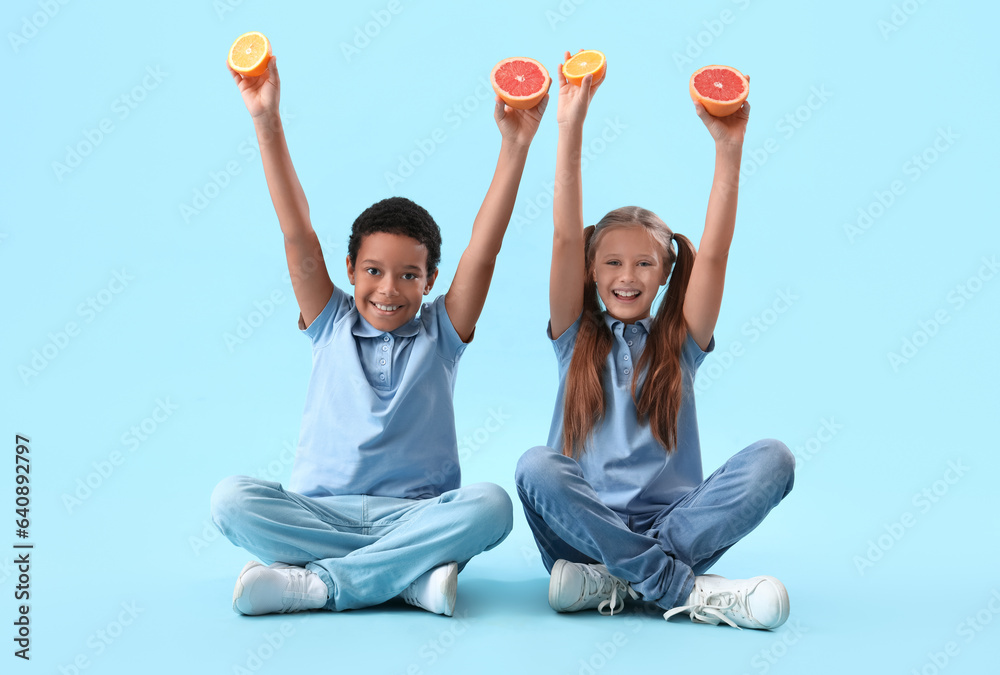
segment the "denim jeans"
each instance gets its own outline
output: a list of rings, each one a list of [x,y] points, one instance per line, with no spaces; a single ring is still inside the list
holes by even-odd
[[[380,604],[396,596],[423,573],[443,563],[457,561],[462,569],[473,556],[499,545],[512,529],[512,503],[505,490],[491,483],[479,483],[458,488],[431,499],[410,499],[364,495],[309,497],[284,490],[278,482],[233,475],[217,484],[211,499],[212,520],[228,539],[268,564],[278,562],[305,567],[319,575],[331,590],[326,609],[336,611]]]
[[[606,565],[610,573],[627,581],[642,598],[668,610],[685,602],[692,591],[695,577],[707,571],[730,547],[755,528],[793,488],[795,457],[782,442],[767,438],[746,447],[680,499],[657,512],[638,514],[620,514],[607,507],[584,477],[578,462],[542,445],[532,448],[520,458],[516,471],[517,491],[546,568],[549,572],[557,559]]]

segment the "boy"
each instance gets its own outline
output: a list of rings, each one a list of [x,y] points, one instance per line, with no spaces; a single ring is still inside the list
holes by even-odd
[[[395,597],[434,613],[453,615],[458,572],[473,556],[500,544],[512,527],[512,503],[504,490],[491,482],[460,487],[453,399],[455,369],[481,313],[531,142],[549,97],[529,111],[509,109],[497,98],[494,116],[503,138],[497,168],[448,292],[433,302],[421,305],[437,279],[440,250],[439,228],[425,210],[403,197],[386,199],[365,210],[353,224],[346,264],[354,298],[335,287],[328,275],[316,233],[311,228],[306,199],[291,163],[278,112],[280,85],[274,56],[260,77],[243,77],[230,69],[254,122],[269,190],[282,232],[294,292],[300,309],[299,328],[313,343],[313,365],[297,454],[288,492],[277,482],[235,475],[220,482],[212,494],[212,519],[225,536],[271,565],[250,561],[238,576],[233,598],[234,612],[250,615],[317,609],[340,610],[376,605]]]

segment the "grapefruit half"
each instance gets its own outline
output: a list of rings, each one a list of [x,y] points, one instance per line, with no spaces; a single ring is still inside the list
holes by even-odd
[[[543,65],[534,59],[523,57],[514,57],[500,60],[491,72],[491,82],[495,91],[508,106],[517,109],[529,109],[535,107],[545,97],[551,83],[551,78]]]
[[[230,49],[228,59],[229,64],[232,69],[243,76],[252,77],[262,75],[267,69],[272,52],[270,43],[266,36],[259,32],[247,32],[236,39]]]
[[[729,66],[715,65],[709,65],[698,70],[690,77],[689,90],[693,101],[701,103],[710,114],[717,117],[725,117],[738,111],[749,94],[749,83],[746,77],[738,70]]]

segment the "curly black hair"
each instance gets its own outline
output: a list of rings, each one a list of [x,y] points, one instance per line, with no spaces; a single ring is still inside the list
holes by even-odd
[[[348,243],[348,251],[352,266],[356,264],[357,255],[363,238],[367,235],[379,232],[409,236],[416,240],[427,248],[427,275],[433,274],[440,262],[441,250],[441,235],[439,227],[428,212],[416,203],[404,197],[390,197],[373,204],[362,212],[353,223]]]

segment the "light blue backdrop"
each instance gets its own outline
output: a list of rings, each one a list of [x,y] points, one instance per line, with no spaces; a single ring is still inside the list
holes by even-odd
[[[817,3],[734,1],[658,3],[584,1],[275,3],[254,0],[148,3],[15,0],[2,11],[5,87],[0,265],[4,274],[3,395],[6,476],[1,478],[0,616],[3,672],[116,673],[366,672],[375,673],[815,672],[981,673],[995,667],[1000,605],[996,512],[998,288],[996,7],[993,3],[900,1]],[[698,242],[713,171],[713,145],[688,98],[687,77],[702,64],[729,63],[751,75],[753,109],[744,151],[744,178],[715,353],[701,366],[698,401],[706,475],[737,450],[762,437],[782,438],[798,455],[795,489],[755,532],[728,553],[712,571],[735,578],[768,573],[785,581],[793,617],[773,634],[705,626],[644,616],[555,615],[546,605],[546,577],[516,500],[512,477],[517,456],[546,437],[556,387],[554,356],[545,334],[556,123],[554,99],[534,142],[485,312],[461,366],[455,399],[465,481],[495,480],[515,498],[515,529],[505,544],[473,561],[461,578],[457,618],[449,620],[405,607],[253,618],[238,617],[229,609],[233,582],[248,555],[221,538],[209,522],[209,496],[218,479],[237,472],[288,481],[311,362],[309,344],[296,330],[297,310],[250,120],[223,62],[232,39],[250,29],[267,33],[278,56],[287,140],[336,284],[347,285],[343,264],[350,223],[364,207],[392,193],[411,197],[435,215],[445,239],[439,291],[446,289],[492,175],[500,142],[486,82],[492,65],[506,56],[532,55],[554,71],[565,49],[601,48],[611,68],[586,125],[585,216],[589,223],[619,205],[642,204]],[[31,437],[31,520],[27,540],[13,533],[15,433]],[[15,658],[18,577],[12,545],[30,542],[30,663]]]

